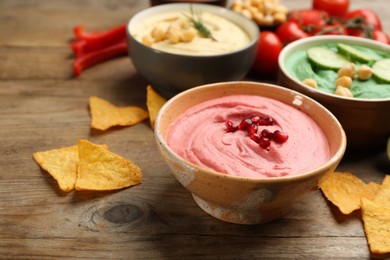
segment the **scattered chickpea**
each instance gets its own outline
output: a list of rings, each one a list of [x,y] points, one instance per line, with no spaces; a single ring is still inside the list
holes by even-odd
[[[349,88],[344,87],[340,86],[337,86],[335,92],[333,92],[337,95],[347,97],[351,97],[352,99],[353,95]]]
[[[345,66],[339,69],[338,72],[338,77],[348,76],[349,77],[353,79],[355,76],[356,67],[354,63],[350,63]]]
[[[371,78],[373,73],[371,68],[369,66],[365,65],[361,65],[358,69],[358,78],[361,80],[367,80]]]
[[[350,88],[352,85],[352,81],[351,77],[347,76],[343,76],[339,78],[338,78],[335,83],[335,84],[337,87],[340,86],[346,88]]]
[[[303,80],[303,83],[308,86],[316,89],[318,88],[318,84],[317,84],[316,80],[310,78],[306,78],[308,79]]]
[[[232,6],[232,10],[241,14],[249,18],[254,20],[257,24],[262,25],[271,25],[277,23],[281,23],[287,20],[287,16],[288,10],[285,6],[280,4],[278,0],[234,0]]]

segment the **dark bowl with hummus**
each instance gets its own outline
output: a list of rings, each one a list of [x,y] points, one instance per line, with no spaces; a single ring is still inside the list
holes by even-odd
[[[240,80],[244,78],[254,62],[259,32],[258,26],[252,21],[226,8],[205,4],[177,3],[179,4],[164,4],[148,8],[134,15],[127,25],[129,55],[133,64],[139,73],[163,96],[169,97],[182,91],[200,85],[217,82]]]
[[[279,57],[279,65],[278,84],[300,92],[317,100],[330,110],[338,119],[345,130],[348,141],[348,149],[355,149],[359,150],[384,146],[390,134],[390,46],[379,42],[363,38],[348,36],[316,36],[293,42],[284,48]]]

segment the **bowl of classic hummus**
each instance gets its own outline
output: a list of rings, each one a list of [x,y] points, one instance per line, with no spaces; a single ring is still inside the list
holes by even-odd
[[[128,46],[131,59],[138,72],[162,95],[168,97],[195,86],[215,82],[240,80],[244,78],[254,62],[259,32],[257,25],[253,22],[239,14],[222,7],[205,4],[177,3],[179,4],[166,4],[148,8],[134,15],[128,24]]]
[[[343,129],[338,121],[326,108],[307,96],[280,86],[254,82],[233,81],[205,85],[189,89],[171,98],[160,110],[155,126],[155,136],[158,148],[174,176],[192,195],[198,206],[212,216],[224,221],[241,224],[252,224],[265,223],[281,218],[290,212],[294,204],[300,201],[311,192],[316,190],[318,181],[326,172],[333,171],[343,157],[346,146],[346,139]]]
[[[278,84],[285,86],[309,96],[317,100],[330,110],[339,120],[345,129],[348,140],[348,148],[355,149],[366,149],[385,145],[390,132],[390,46],[379,42],[363,38],[347,36],[327,36],[312,37],[294,42],[286,46],[282,51],[279,57],[279,67]]]

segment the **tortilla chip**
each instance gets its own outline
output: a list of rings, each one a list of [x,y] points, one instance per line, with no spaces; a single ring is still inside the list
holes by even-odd
[[[73,190],[75,186],[77,174],[78,155],[78,151],[77,145],[72,146],[58,149],[55,149],[43,152],[35,152],[33,155],[34,160],[55,179],[58,183],[60,189],[66,192]]]
[[[373,200],[377,195],[381,187],[381,185],[377,183],[373,182],[369,182],[366,187],[367,187],[368,193],[364,194],[364,197],[370,200]]]
[[[362,201],[362,216],[364,228],[366,235],[367,239],[371,252],[378,254],[390,253],[390,206],[384,206],[383,204],[363,198]]]
[[[374,201],[383,205],[387,207],[390,207],[390,175],[386,175],[375,197]]]
[[[157,115],[162,106],[166,103],[166,99],[165,99],[156,92],[153,89],[149,84],[147,87],[147,106],[149,114],[150,124],[153,129],[154,129],[154,125],[156,120]]]
[[[328,174],[320,181],[319,186],[322,191],[327,198],[331,202],[338,207],[343,214],[349,214],[361,207],[361,198],[374,198],[377,191],[377,187],[373,184],[368,185],[358,178],[352,174],[348,172],[334,172]]]
[[[142,175],[141,170],[138,166],[127,160],[105,149],[86,140],[78,140],[78,150],[79,156],[78,173],[75,188],[77,190],[112,190],[119,189],[139,184],[142,180]]]
[[[113,126],[129,126],[134,125],[148,118],[148,112],[142,108],[134,106],[122,107],[118,107],[103,99],[99,98],[95,96],[91,96],[89,100],[90,111],[91,117],[91,126],[92,128],[104,131]]]

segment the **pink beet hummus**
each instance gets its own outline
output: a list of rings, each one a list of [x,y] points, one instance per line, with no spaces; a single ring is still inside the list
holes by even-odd
[[[321,128],[306,114],[284,103],[264,97],[245,95],[233,95],[210,100],[193,107],[175,120],[168,133],[167,143],[179,156],[197,165],[230,175],[253,178],[276,177],[291,175],[297,175],[313,169],[326,162],[330,157],[328,142]],[[258,143],[252,140],[245,131],[228,132],[225,123],[226,119],[238,123],[245,117],[252,117],[256,115],[274,118],[275,124],[271,126],[260,126],[259,131],[265,128],[271,131],[280,130],[288,134],[288,140],[283,143],[272,142],[269,150],[261,148]]]

